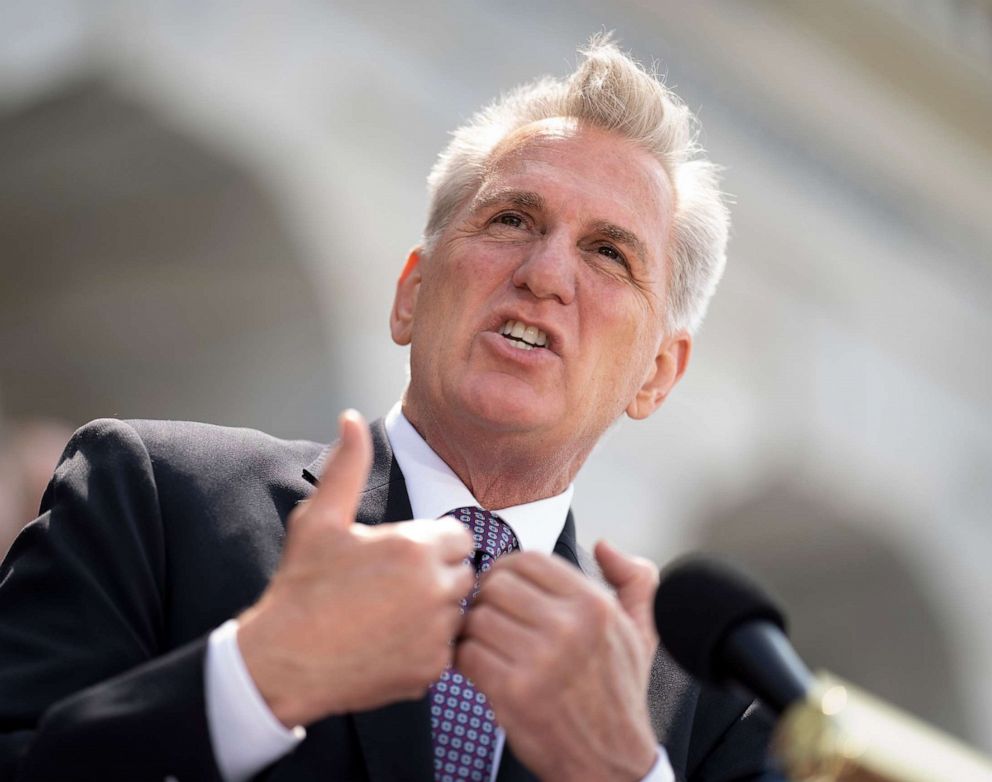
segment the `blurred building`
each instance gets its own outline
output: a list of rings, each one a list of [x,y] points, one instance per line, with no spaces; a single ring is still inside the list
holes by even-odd
[[[726,168],[725,184],[736,202],[730,268],[699,338],[689,376],[651,422],[618,424],[581,475],[575,502],[583,540],[604,536],[662,561],[699,547],[733,556],[778,590],[793,615],[794,634],[804,655],[992,751],[992,524],[992,253],[992,5],[986,0],[793,0],[789,3],[631,0],[501,4],[228,0],[5,0],[0,5],[0,407],[4,417],[57,416],[78,423],[99,416],[189,418],[260,428],[288,437],[328,438],[338,409],[350,404],[373,417],[388,409],[405,384],[405,353],[390,344],[386,324],[393,282],[407,251],[419,238],[425,212],[424,178],[448,131],[500,90],[541,73],[563,73],[590,32],[610,28],[643,61],[655,60],[704,123],[704,144]]]
[[[64,422],[45,418],[37,418],[5,423],[0,432],[0,559],[4,555],[24,524],[37,516],[42,497],[66,444],[73,432]]]

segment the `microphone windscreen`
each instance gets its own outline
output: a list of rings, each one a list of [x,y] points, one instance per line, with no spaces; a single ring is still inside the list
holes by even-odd
[[[693,557],[675,561],[663,571],[655,599],[655,622],[662,644],[679,665],[701,681],[720,684],[728,677],[722,666],[721,647],[731,633],[746,622],[768,621],[784,631],[785,617],[765,591],[744,574],[728,565],[709,559]]]

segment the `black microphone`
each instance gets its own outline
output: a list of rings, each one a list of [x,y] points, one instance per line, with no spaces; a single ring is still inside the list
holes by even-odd
[[[785,637],[785,618],[772,599],[746,576],[724,564],[697,558],[678,561],[665,570],[655,598],[655,621],[663,645],[682,668],[706,683],[741,686],[779,715],[771,748],[789,779],[840,782],[992,782],[992,761],[964,744],[825,672],[814,678]]]
[[[662,644],[680,666],[701,681],[721,686],[736,685],[748,691],[780,715],[790,704],[806,697],[814,682],[813,677],[785,636],[785,617],[765,591],[742,573],[725,564],[702,558],[685,558],[670,565],[663,573],[655,598],[655,620]]]

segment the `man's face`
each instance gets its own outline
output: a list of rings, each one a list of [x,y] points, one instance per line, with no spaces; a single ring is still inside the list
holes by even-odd
[[[456,432],[518,433],[552,450],[573,445],[588,451],[610,423],[625,411],[638,419],[652,413],[684,371],[691,341],[687,334],[664,334],[668,268],[666,253],[674,197],[666,172],[650,155],[619,136],[559,119],[528,126],[500,143],[477,193],[455,213],[434,247],[399,284],[392,319],[394,341],[411,344],[411,380],[405,404],[415,424],[429,420]]]

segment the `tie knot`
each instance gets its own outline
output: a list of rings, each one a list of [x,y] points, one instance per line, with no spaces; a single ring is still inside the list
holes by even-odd
[[[474,538],[476,551],[480,551],[494,559],[512,551],[519,549],[519,543],[512,529],[495,513],[471,506],[454,509],[446,515],[456,518],[467,526]]]

